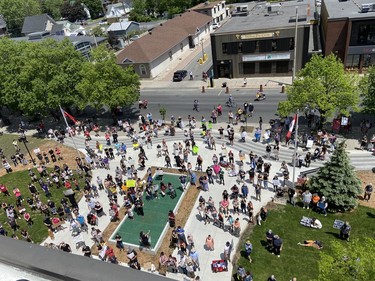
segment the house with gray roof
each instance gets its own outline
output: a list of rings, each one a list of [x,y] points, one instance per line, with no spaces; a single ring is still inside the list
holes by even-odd
[[[142,78],[154,78],[164,71],[169,65],[171,61],[176,60],[184,53],[200,44],[199,37],[210,32],[210,26],[212,22],[212,17],[194,11],[188,10],[188,11],[156,26],[145,35],[132,43],[117,54],[117,63],[124,67],[132,65],[135,71]]]
[[[47,14],[41,14],[43,15],[39,15],[29,16],[25,17],[21,33],[25,35],[26,36],[31,33],[38,32],[43,32],[47,31],[51,33],[53,32],[58,33],[57,27],[54,28],[54,25],[56,25],[56,21],[51,17]]]
[[[108,28],[106,31],[107,31],[110,41],[114,41],[119,39],[122,38],[124,39],[128,37],[128,35],[135,31],[139,31],[140,29],[140,25],[138,22],[121,20],[123,21],[121,21],[112,23]]]
[[[107,6],[107,11],[105,15],[106,18],[108,23],[110,23],[117,22],[120,18],[124,16],[130,12],[131,8],[128,3],[123,2],[119,2],[119,3],[112,4]]]

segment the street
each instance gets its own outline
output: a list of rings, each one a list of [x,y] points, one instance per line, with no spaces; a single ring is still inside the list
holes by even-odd
[[[195,117],[199,121],[203,115],[208,120],[210,116],[212,109],[220,103],[223,107],[223,116],[218,118],[218,122],[226,121],[229,110],[235,111],[236,109],[225,106],[230,94],[226,94],[224,88],[207,89],[205,94],[198,89],[185,88],[173,89],[157,89],[159,88],[152,89],[148,88],[141,91],[141,99],[148,99],[148,109],[140,109],[140,114],[146,114],[150,111],[156,119],[161,118],[159,111],[160,106],[164,106],[167,111],[166,119],[169,120],[172,115],[177,118],[179,116],[186,120],[189,114]],[[243,88],[230,91],[238,107],[242,107],[244,102],[253,103],[254,107],[254,112],[252,120],[247,121],[251,123],[257,122],[261,115],[265,123],[274,118],[278,106],[278,102],[286,98],[285,94],[281,94],[279,89],[268,89],[266,93],[267,99],[259,102],[254,101],[256,90]],[[193,112],[193,102],[197,98],[199,102],[199,113]],[[190,81],[183,81],[181,84]]]

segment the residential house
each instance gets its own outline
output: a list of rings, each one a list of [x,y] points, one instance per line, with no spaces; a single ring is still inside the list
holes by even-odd
[[[53,28],[54,25],[56,25],[56,21],[51,17],[47,14],[41,14],[43,15],[39,15],[29,16],[25,17],[21,33],[25,35],[26,36],[31,33],[38,32],[47,32],[45,31],[51,32]],[[53,32],[57,32],[56,27]]]
[[[12,38],[10,39],[16,41],[39,42],[50,38],[57,41],[61,41],[67,39],[71,41],[77,51],[81,52],[84,57],[89,58],[89,54],[90,50],[100,44],[103,44],[107,42],[107,38],[103,37],[85,36],[70,36],[56,35],[52,35],[47,31],[45,32],[39,32],[31,33],[27,36],[23,37]]]
[[[210,26],[212,21],[212,17],[193,11],[188,10],[188,11],[173,18],[155,27],[147,34],[132,43],[127,47],[117,54],[117,63],[124,67],[131,65],[134,67],[135,72],[139,74],[141,78],[154,78],[165,70],[173,60],[178,60],[179,56],[191,48],[195,48],[196,45],[200,44],[200,36],[210,32]]]
[[[7,26],[5,21],[2,15],[0,15],[0,37],[7,35],[8,31],[7,30]]]
[[[202,3],[201,3],[191,8],[191,10],[207,15],[213,18],[213,23],[218,23],[220,22],[228,16],[229,16],[229,8],[228,10],[225,4],[225,1],[217,1],[211,2],[207,1]]]
[[[81,25],[77,25],[79,24],[72,23],[66,20],[62,21],[57,21],[57,24],[53,27],[57,26],[60,28],[61,32],[57,33],[52,30],[51,34],[61,35],[70,36],[77,36],[86,35],[86,31],[84,27]]]
[[[117,22],[113,23],[108,27],[107,32],[111,40],[115,40],[121,38],[126,38],[131,32],[140,30],[140,25],[138,22],[122,20],[122,21]]]
[[[118,22],[120,18],[124,16],[130,12],[130,8],[129,4],[122,2],[118,2],[120,3],[112,4],[107,6],[107,11],[105,16],[106,18],[108,23],[111,23]]]

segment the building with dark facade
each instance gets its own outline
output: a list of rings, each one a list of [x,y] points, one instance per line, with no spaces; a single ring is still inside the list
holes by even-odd
[[[214,75],[215,78],[225,77],[232,78],[255,76],[274,76],[291,75],[293,71],[294,53],[296,49],[296,70],[300,70],[314,52],[320,52],[320,42],[319,30],[316,19],[314,21],[314,2],[309,0],[302,1],[291,1],[279,3],[254,2],[247,4],[248,12],[244,11],[244,4],[241,4],[241,15],[233,17],[224,25],[211,34],[211,40]],[[297,39],[295,41],[296,21],[296,7],[298,6]]]
[[[340,0],[324,0],[321,7],[321,23],[323,51],[326,56],[334,52],[343,62],[347,70],[353,70],[361,72],[365,70],[371,65],[375,65],[375,0],[372,4],[370,0]]]

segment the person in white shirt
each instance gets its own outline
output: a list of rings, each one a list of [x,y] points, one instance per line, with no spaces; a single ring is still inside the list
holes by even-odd
[[[322,224],[318,219],[314,218],[313,218],[311,222],[310,228],[311,226],[311,228],[320,229],[322,228]]]

